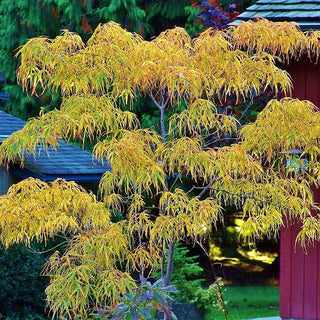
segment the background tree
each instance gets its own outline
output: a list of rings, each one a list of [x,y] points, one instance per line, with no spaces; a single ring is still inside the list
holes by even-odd
[[[2,102],[2,107],[7,111],[19,117],[26,119],[37,114],[41,107],[52,109],[60,103],[60,95],[48,93],[42,95],[29,97],[22,92],[21,87],[17,86],[15,73],[18,61],[14,57],[17,48],[31,38],[36,36],[45,35],[52,38],[58,35],[62,29],[78,32],[86,40],[100,22],[116,21],[129,30],[137,32],[142,35],[150,37],[160,32],[164,29],[178,24],[183,26],[188,19],[191,27],[199,10],[190,7],[189,11],[185,12],[184,7],[190,3],[186,0],[162,1],[156,3],[152,1],[120,0],[114,1],[104,0],[84,1],[80,0],[74,1],[50,0],[23,0],[13,1],[3,0],[0,4],[0,69],[7,79],[8,84],[3,90],[11,94],[11,98],[7,103]],[[155,23],[156,29],[151,25]]]
[[[115,1],[105,0],[79,0],[75,1],[53,0],[30,1],[24,0],[11,1],[3,0],[0,4],[0,71],[5,74],[8,84],[3,90],[11,94],[11,99],[6,102],[1,102],[4,109],[14,115],[26,119],[37,114],[42,106],[50,110],[60,103],[60,94],[53,95],[47,92],[43,95],[29,97],[22,93],[21,87],[17,86],[15,72],[18,62],[14,57],[17,48],[30,38],[43,35],[53,38],[59,34],[61,29],[65,29],[79,33],[86,41],[100,22],[115,21],[128,30],[136,32],[148,39],[157,35],[162,31],[175,26],[185,27],[189,34],[193,36],[200,32],[205,27],[216,25],[221,27],[226,26],[227,21],[231,21],[229,17],[225,19],[221,15],[228,16],[229,8],[226,4],[227,11],[223,12],[221,6],[215,1],[165,0],[158,1],[136,0],[119,0]]]
[[[311,183],[317,184],[319,173],[319,110],[309,102],[290,99],[271,100],[254,123],[241,127],[235,116],[219,113],[214,104],[231,96],[238,100],[253,97],[265,89],[290,92],[291,82],[288,74],[276,66],[273,55],[285,58],[306,52],[318,56],[317,32],[306,35],[294,26],[286,23],[274,25],[263,20],[256,23],[250,22],[223,32],[208,29],[193,40],[183,28],[167,30],[151,41],[147,41],[113,23],[99,25],[86,44],[77,34],[67,31],[52,40],[42,37],[29,40],[19,51],[21,62],[18,72],[18,78],[23,88],[33,94],[40,90],[62,91],[62,107],[48,112],[42,111],[38,117],[30,119],[24,128],[4,141],[0,148],[0,158],[3,166],[19,160],[23,163],[24,152],[36,153],[36,146],[58,148],[60,137],[69,141],[77,138],[94,142],[94,156],[110,162],[113,172],[106,172],[100,183],[101,202],[74,183],[58,180],[49,185],[40,181],[29,179],[14,186],[0,200],[1,240],[6,247],[18,243],[29,245],[31,240],[46,241],[58,234],[65,238],[65,252],[52,254],[43,272],[51,278],[46,291],[49,307],[54,316],[72,318],[76,316],[87,317],[89,312],[96,308],[117,303],[120,296],[132,290],[136,280],[146,277],[164,258],[169,247],[167,268],[160,271],[169,284],[172,271],[172,258],[175,242],[187,238],[203,247],[202,239],[211,232],[212,227],[223,218],[223,206],[232,205],[242,210],[244,223],[241,232],[244,237],[251,240],[267,235],[276,236],[283,222],[298,219],[304,224],[297,238],[303,245],[319,239],[319,221],[310,213],[315,206],[310,188]],[[128,111],[138,94],[148,97],[159,110],[159,127],[142,129],[134,110]],[[298,148],[303,150],[301,157],[287,152]],[[302,158],[307,153],[310,160],[306,165]],[[283,165],[288,158],[290,164],[286,169]],[[216,145],[223,140],[225,145]]]

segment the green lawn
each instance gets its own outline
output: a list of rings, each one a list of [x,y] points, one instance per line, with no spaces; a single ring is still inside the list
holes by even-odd
[[[270,286],[225,286],[223,289],[223,295],[226,302],[226,307],[228,314],[228,320],[236,320],[253,318],[264,317],[270,317],[279,315],[279,288]],[[208,314],[206,316],[205,320],[224,320],[225,318],[223,312],[218,310],[213,310]]]

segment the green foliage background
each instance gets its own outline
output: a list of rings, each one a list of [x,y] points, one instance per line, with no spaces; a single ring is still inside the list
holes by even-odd
[[[191,255],[189,250],[186,246],[179,242],[175,245],[175,249],[173,257],[173,266],[172,279],[171,283],[176,287],[177,291],[174,295],[177,301],[184,302],[193,302],[196,296],[196,289],[201,287],[201,283],[205,280],[201,278],[203,274],[203,269],[200,265],[198,261],[199,257]],[[154,274],[156,279],[161,277],[160,271]]]
[[[45,308],[45,300],[44,289],[48,282],[47,278],[40,276],[40,273],[43,265],[47,258],[47,255],[35,254],[29,251],[22,245],[19,245],[9,250],[0,249],[0,320],[3,317],[21,318],[25,319],[29,316],[42,316]]]
[[[42,106],[50,110],[60,105],[59,93],[52,96],[50,92],[43,96],[39,91],[39,96],[28,97],[16,83],[16,69],[19,62],[14,57],[16,50],[30,38],[42,35],[53,38],[59,34],[63,28],[74,31],[81,35],[86,40],[99,23],[114,21],[131,31],[136,32],[147,38],[158,34],[162,31],[175,25],[184,26],[194,35],[202,28],[194,23],[199,10],[191,6],[189,0],[167,0],[157,1],[135,0],[20,0],[0,0],[0,70],[7,77],[8,85],[2,90],[11,94],[11,99],[7,102],[0,101],[0,107],[14,115],[24,119],[37,115]]]

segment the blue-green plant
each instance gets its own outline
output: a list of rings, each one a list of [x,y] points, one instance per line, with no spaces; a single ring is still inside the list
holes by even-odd
[[[99,319],[108,319],[117,320],[121,319],[134,320],[145,319],[151,320],[156,318],[157,314],[163,313],[166,319],[177,319],[174,313],[171,311],[169,303],[173,300],[170,294],[176,291],[175,287],[171,285],[167,286],[163,283],[165,279],[161,278],[152,284],[151,282],[143,278],[139,287],[133,288],[130,293],[126,293],[125,297],[120,298],[122,302],[115,306],[114,308],[100,309],[97,313],[93,314],[94,318]]]

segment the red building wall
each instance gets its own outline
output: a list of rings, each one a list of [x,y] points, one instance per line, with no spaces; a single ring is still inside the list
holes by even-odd
[[[308,58],[302,58],[298,61],[291,61],[289,66],[284,67],[292,77],[293,86],[292,98],[306,99],[311,101],[316,105],[320,107],[320,58],[318,64],[311,63]]]
[[[295,224],[284,227],[281,232],[280,245],[280,317],[283,319],[297,319],[320,320],[320,243],[318,242],[313,246],[307,247],[307,254],[302,250],[301,246],[295,243],[296,236],[300,229],[300,224]],[[294,89],[292,95],[294,98],[305,99],[309,100],[320,107],[320,63],[317,65],[310,63],[308,59],[304,58],[297,62],[293,60],[286,69],[292,77]],[[315,189],[314,194],[315,202],[320,203],[320,191]]]
[[[314,247],[309,247],[306,255],[299,245],[295,245],[295,239],[300,227],[298,224],[284,228],[281,230],[280,253],[280,317],[283,319],[320,319],[320,272],[319,268],[320,264],[320,247],[318,242]]]

